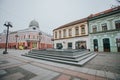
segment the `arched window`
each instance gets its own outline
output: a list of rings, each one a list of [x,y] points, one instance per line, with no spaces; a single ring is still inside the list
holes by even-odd
[[[69,29],[69,36],[72,36],[72,29]]]
[[[85,25],[82,25],[81,28],[81,34],[85,34]]]
[[[79,27],[75,27],[75,35],[79,35]]]
[[[57,38],[57,32],[55,32],[55,38]]]
[[[63,37],[66,37],[66,29],[64,29],[63,32]]]
[[[61,38],[61,29],[59,32],[59,38]]]

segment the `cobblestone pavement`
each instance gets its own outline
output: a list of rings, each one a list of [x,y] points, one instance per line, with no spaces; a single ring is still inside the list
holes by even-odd
[[[84,67],[89,68],[100,70],[112,72],[120,74],[120,53],[98,53],[98,54],[95,58],[90,61],[85,65],[84,66]]]
[[[92,61],[89,62],[84,67],[78,67],[79,66],[67,65],[67,64],[60,64],[61,63],[49,62],[49,61],[39,60],[39,59],[28,58],[28,57],[21,56],[21,54],[23,54],[28,52],[28,50],[13,50],[12,48],[11,50],[8,50],[8,54],[4,54],[4,55],[2,53],[3,52],[3,49],[0,49],[0,80],[120,80],[120,74],[118,74],[119,72],[115,70],[114,70],[114,72],[112,72],[112,69],[111,72],[107,71],[106,70],[100,69],[99,68],[96,68],[96,65],[95,64],[97,64],[97,61],[99,61],[100,63],[99,65],[106,65],[107,67],[109,64],[110,66],[114,66],[115,63],[116,63],[116,65],[118,65],[119,61],[116,62],[116,61],[114,61],[114,59],[112,59],[112,57],[115,57],[115,56],[114,56],[110,54],[111,58],[108,57],[106,56],[104,56],[108,58],[108,60],[107,59],[103,60],[104,58],[101,58],[102,60],[100,61],[100,59],[98,60],[98,58],[100,58],[101,55],[106,55],[106,54],[101,54],[101,55],[98,55],[98,58],[96,57],[96,58],[94,58]],[[115,63],[112,64],[111,63],[106,63],[104,61],[109,61],[109,60],[114,61]],[[116,60],[119,60],[119,56],[116,56]],[[92,64],[94,64],[95,66],[93,66],[91,67]]]

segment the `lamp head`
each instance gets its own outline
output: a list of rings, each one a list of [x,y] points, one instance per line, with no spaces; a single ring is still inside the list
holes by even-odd
[[[11,22],[8,22],[9,26],[12,28],[13,27]]]
[[[8,26],[13,27],[11,22],[6,21],[4,25],[4,26],[8,27],[10,27]]]

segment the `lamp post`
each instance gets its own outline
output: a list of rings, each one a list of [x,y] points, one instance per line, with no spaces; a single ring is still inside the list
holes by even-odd
[[[16,36],[16,48],[15,46],[16,50],[18,46],[17,43],[17,38],[19,37],[16,33],[15,38]]]
[[[11,22],[5,22],[4,26],[8,27],[7,28],[7,32],[6,39],[5,51],[3,51],[3,54],[8,54],[7,50],[8,44],[8,39],[9,27],[12,27]]]
[[[39,50],[41,48],[40,44],[42,37],[41,35],[43,34],[40,32],[39,33]]]

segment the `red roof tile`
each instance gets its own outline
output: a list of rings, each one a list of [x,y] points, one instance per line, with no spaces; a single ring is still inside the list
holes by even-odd
[[[61,26],[53,30],[53,31],[59,29],[71,26],[72,25],[80,23],[87,21],[87,18],[82,18],[84,19],[77,20],[69,23]]]

